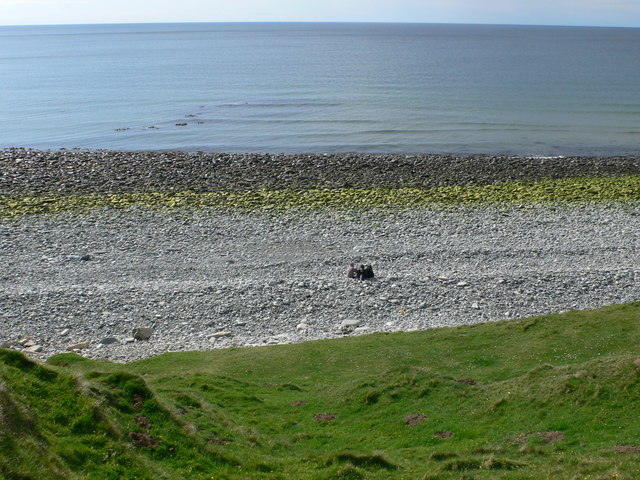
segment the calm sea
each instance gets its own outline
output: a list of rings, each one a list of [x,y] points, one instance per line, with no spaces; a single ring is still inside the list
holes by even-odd
[[[257,24],[148,24],[0,27],[0,147],[73,148],[255,152],[402,152],[500,153],[542,155],[640,154],[640,29],[412,24]]]

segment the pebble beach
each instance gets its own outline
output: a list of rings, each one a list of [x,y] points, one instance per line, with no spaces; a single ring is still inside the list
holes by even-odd
[[[30,351],[31,356],[42,359],[72,348],[87,357],[126,363],[167,352],[279,344],[378,332],[406,331],[502,320],[640,300],[640,206],[639,202],[581,204],[441,206],[403,210],[259,212],[181,209],[157,210],[136,207],[14,217],[0,220],[0,341],[4,347]],[[0,152],[0,194],[4,196],[106,194],[129,192],[242,190],[259,188],[428,187],[447,185],[476,185],[551,178],[640,175],[640,159],[633,157],[512,157],[425,155],[282,155],[97,151],[8,149]],[[345,275],[350,262],[373,264],[375,279],[355,282]]]

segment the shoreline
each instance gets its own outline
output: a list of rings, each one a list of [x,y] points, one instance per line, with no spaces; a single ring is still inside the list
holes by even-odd
[[[529,157],[478,155],[427,155],[312,154],[300,155],[157,152],[81,151],[77,150],[42,151],[26,149],[0,149],[0,195],[9,196],[68,195],[190,191],[201,193],[225,190],[231,191],[328,188],[432,188],[455,185],[489,185],[522,181],[552,180],[573,177],[611,177],[640,174],[640,156],[619,157]]]

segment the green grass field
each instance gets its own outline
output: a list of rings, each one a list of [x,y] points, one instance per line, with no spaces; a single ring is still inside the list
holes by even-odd
[[[16,352],[0,349],[0,479],[415,479],[640,479],[640,302],[597,310],[419,332],[369,335],[291,345],[168,354],[125,365],[87,360],[74,354],[56,355],[46,365],[35,364]]]

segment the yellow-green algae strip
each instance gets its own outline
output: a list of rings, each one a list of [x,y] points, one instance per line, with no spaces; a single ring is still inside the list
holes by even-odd
[[[72,195],[56,197],[18,197],[0,196],[0,217],[12,217],[29,214],[46,214],[74,210],[83,211],[105,207],[120,208],[135,206],[158,208],[197,208],[236,209],[254,211],[268,210],[275,211],[293,210],[397,208],[414,208],[436,204],[445,205],[508,203],[544,203],[623,202],[640,200],[640,176],[602,177],[574,178],[477,186],[446,186],[434,188],[391,188],[377,187],[368,189],[346,188],[322,188],[301,190],[287,189],[272,190],[260,189],[245,191],[218,191],[202,193],[189,192],[159,193],[154,192],[106,194]]]

